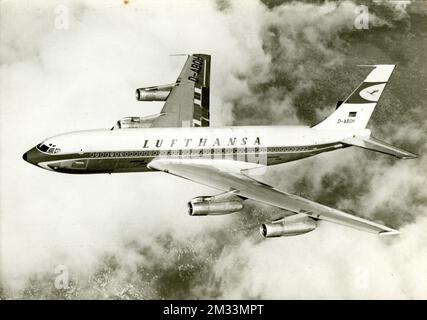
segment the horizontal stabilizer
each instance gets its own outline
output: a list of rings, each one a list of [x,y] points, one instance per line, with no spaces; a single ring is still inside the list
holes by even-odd
[[[342,140],[342,142],[349,145],[356,146],[373,151],[374,151],[394,156],[398,158],[405,159],[410,159],[418,157],[414,154],[399,148],[395,147],[380,140],[376,139],[372,137],[356,137],[353,138]]]

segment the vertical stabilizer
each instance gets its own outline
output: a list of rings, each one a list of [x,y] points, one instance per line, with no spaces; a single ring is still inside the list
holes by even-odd
[[[365,128],[380,97],[394,69],[395,65],[373,65],[374,69],[369,74],[366,78],[338,107],[329,117],[313,127],[314,129],[336,130],[359,129]]]

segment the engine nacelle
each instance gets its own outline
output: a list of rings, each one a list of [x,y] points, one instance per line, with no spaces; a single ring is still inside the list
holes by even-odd
[[[225,199],[219,199],[215,197],[207,196],[208,197],[202,196],[204,197],[197,197],[188,202],[188,209],[189,215],[194,216],[219,215],[230,214],[239,211],[243,209],[243,204],[240,198],[236,197]]]
[[[316,229],[317,225],[316,221],[311,218],[306,216],[304,217],[291,216],[271,223],[261,225],[260,230],[261,235],[265,237],[270,237],[293,236],[303,234],[312,231]]]
[[[142,88],[136,90],[136,99],[139,101],[165,101],[169,95],[170,91],[146,91]]]
[[[177,84],[167,84],[169,85],[156,86],[141,88],[136,89],[136,99],[139,101],[165,101],[169,95],[172,89]]]
[[[157,114],[144,117],[126,117],[119,120],[114,128],[118,129],[133,128],[145,128],[150,127],[152,121],[165,114],[163,113],[159,113],[161,114]]]

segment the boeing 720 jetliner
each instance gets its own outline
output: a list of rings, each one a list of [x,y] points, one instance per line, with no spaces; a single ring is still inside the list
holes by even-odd
[[[194,197],[188,204],[190,215],[195,216],[228,214],[242,210],[245,201],[249,199],[283,209],[283,215],[280,219],[261,225],[260,230],[264,237],[292,236],[309,232],[315,229],[320,221],[326,221],[381,235],[393,235],[399,232],[385,226],[276,189],[256,179],[257,173],[270,166],[313,156],[317,154],[354,146],[383,153],[404,159],[415,158],[414,154],[397,148],[372,137],[366,126],[375,107],[394,69],[395,65],[376,65],[366,78],[337,108],[329,117],[312,127],[300,126],[261,126],[211,127],[209,106],[210,74],[211,56],[204,54],[191,54],[188,58],[176,82],[172,84],[136,89],[136,98],[140,101],[166,101],[160,114],[147,117],[129,117],[121,119],[112,129],[82,131],[63,134],[47,139],[23,155],[24,160],[47,170],[73,174],[112,173],[159,171],[187,179],[219,190],[217,195]]]

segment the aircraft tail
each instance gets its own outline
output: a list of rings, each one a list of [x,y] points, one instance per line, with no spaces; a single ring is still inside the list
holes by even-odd
[[[395,65],[373,65],[374,69],[369,74],[366,78],[343,102],[338,104],[336,110],[327,118],[312,128],[316,129],[335,130],[362,129],[365,128],[380,97],[394,69]]]

